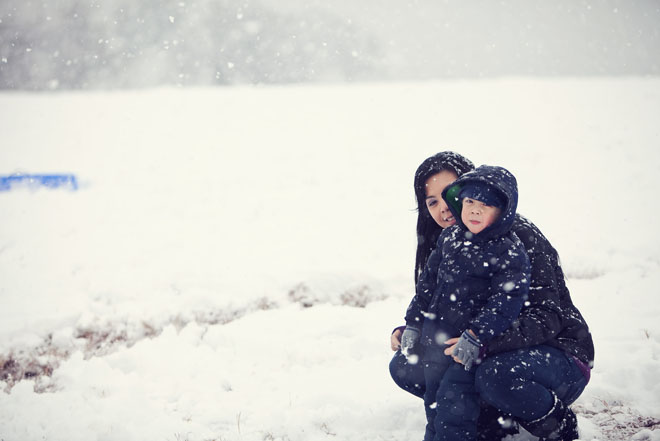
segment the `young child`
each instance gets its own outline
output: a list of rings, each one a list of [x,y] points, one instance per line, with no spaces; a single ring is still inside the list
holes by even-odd
[[[424,401],[427,418],[427,425],[424,441],[476,440],[476,424],[479,413],[479,398],[474,387],[474,365],[478,363],[489,341],[510,327],[518,316],[528,294],[530,273],[529,259],[519,239],[511,230],[515,215],[518,197],[516,178],[502,167],[482,166],[465,174],[443,191],[442,195],[457,221],[456,225],[446,228],[439,237],[437,246],[430,256],[416,286],[416,293],[406,313],[406,326],[401,343],[402,351],[414,364],[421,353],[425,379]]]

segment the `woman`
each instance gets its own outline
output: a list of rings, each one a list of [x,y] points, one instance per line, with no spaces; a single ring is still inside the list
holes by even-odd
[[[512,229],[522,242],[530,259],[531,269],[531,281],[528,301],[523,308],[517,321],[511,328],[492,340],[485,349],[483,362],[477,367],[475,385],[482,401],[478,440],[492,441],[517,431],[515,423],[520,424],[534,435],[547,440],[572,440],[578,438],[576,417],[568,407],[580,394],[588,382],[594,357],[593,343],[587,324],[571,300],[556,251],[535,225],[518,214]],[[418,208],[417,234],[418,240],[415,268],[415,280],[416,284],[441,231],[456,222],[442,196],[443,190],[460,176],[475,168],[471,161],[454,152],[441,152],[425,160],[416,171],[414,185]],[[394,330],[391,338],[392,349],[397,351],[390,364],[390,373],[398,386],[422,398],[425,390],[424,363],[410,363],[400,350],[400,341],[404,326]],[[503,425],[497,421],[509,421]]]

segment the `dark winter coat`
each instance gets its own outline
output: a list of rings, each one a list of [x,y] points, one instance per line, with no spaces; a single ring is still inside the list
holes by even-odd
[[[474,330],[481,342],[488,343],[513,325],[527,299],[530,277],[529,261],[521,241],[511,232],[517,205],[517,188],[515,178],[507,170],[497,167],[483,166],[462,176],[443,193],[445,200],[453,198],[465,183],[471,181],[485,182],[501,193],[506,203],[496,222],[478,234],[472,234],[460,220],[459,204],[450,205],[458,224],[444,230],[437,241],[437,246],[430,256],[417,284],[416,293],[408,309],[406,316],[406,325],[422,329],[422,343],[429,359],[445,350],[444,339],[458,336],[466,329]]]
[[[559,348],[592,366],[594,358],[594,347],[592,338],[585,320],[573,303],[565,282],[564,274],[559,261],[558,253],[538,228],[524,217],[517,214],[512,229],[522,242],[527,252],[531,265],[531,282],[528,299],[513,327],[490,341],[487,346],[487,354],[493,354],[543,344]]]

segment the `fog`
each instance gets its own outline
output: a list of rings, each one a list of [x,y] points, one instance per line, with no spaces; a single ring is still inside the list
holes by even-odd
[[[513,76],[637,76],[660,75],[660,0],[585,0],[505,0],[496,2],[487,0],[440,1],[402,0],[243,0],[57,0],[47,1],[1,0],[0,5],[0,89],[35,90],[140,88],[166,85],[183,86],[317,82],[410,81],[446,78],[471,78]]]

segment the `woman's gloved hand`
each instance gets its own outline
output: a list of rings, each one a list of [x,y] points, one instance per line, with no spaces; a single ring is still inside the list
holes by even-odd
[[[416,346],[419,341],[420,337],[420,331],[416,328],[407,325],[401,337],[401,352],[407,357],[412,354],[412,349]]]

